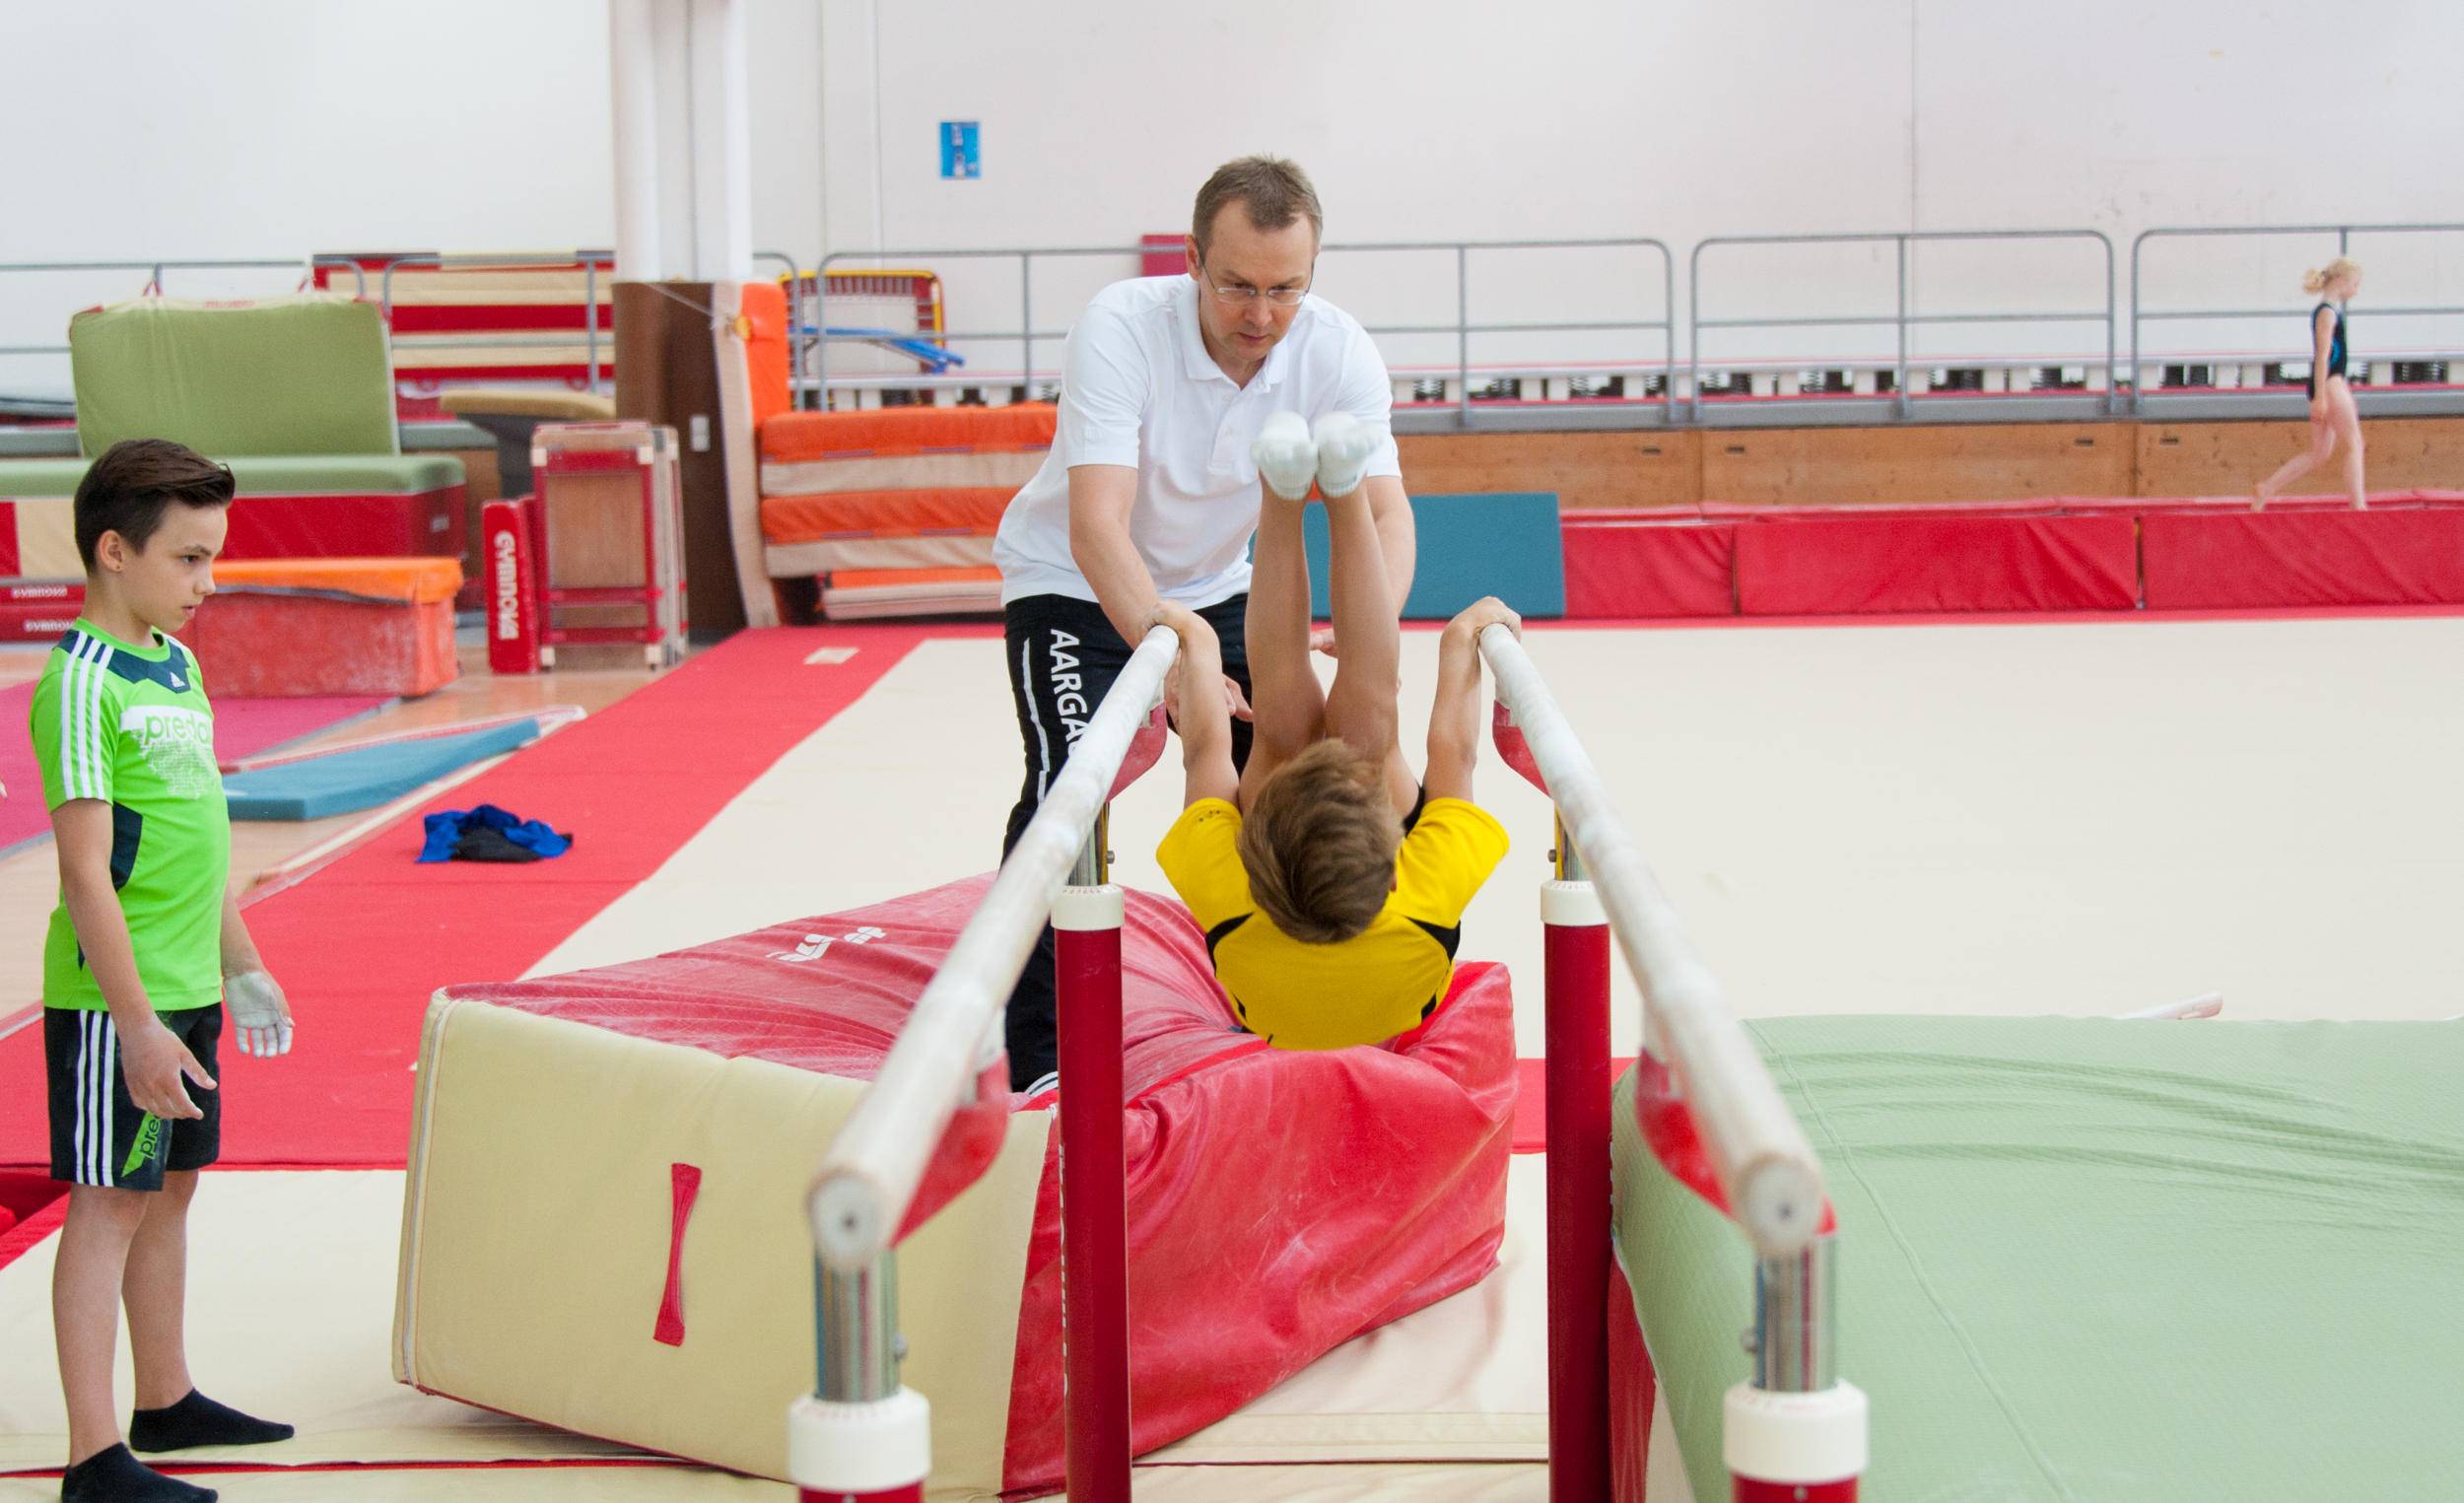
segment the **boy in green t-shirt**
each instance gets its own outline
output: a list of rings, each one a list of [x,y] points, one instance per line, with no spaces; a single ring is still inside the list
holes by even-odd
[[[90,468],[73,502],[76,538],[87,572],[86,610],[52,652],[34,694],[30,723],[55,835],[62,889],[44,944],[43,991],[53,1178],[72,1184],[54,1269],[51,1304],[71,1438],[63,1500],[210,1500],[215,1492],[155,1472],[131,1454],[284,1440],[291,1431],[206,1400],[188,1379],[183,1336],[186,1211],[201,1170],[220,1156],[216,1047],[227,1003],[246,1053],[269,1058],[289,1051],[293,1027],[286,999],[265,971],[228,888],[230,825],[213,747],[211,711],[191,651],[171,637],[212,592],[211,563],[223,546],[235,485],[229,470],[174,443],[146,439],[117,444]],[[135,1365],[136,1410],[123,1445],[113,1400],[112,1369],[123,1300]]]

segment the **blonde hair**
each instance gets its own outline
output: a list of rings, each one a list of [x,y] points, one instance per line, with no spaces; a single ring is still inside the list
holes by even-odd
[[[2313,295],[2322,293],[2334,282],[2359,276],[2361,270],[2360,263],[2341,255],[2322,267],[2305,271],[2302,281],[2303,291]]]
[[[1235,845],[1258,908],[1289,938],[1312,944],[1336,943],[1364,931],[1383,910],[1393,886],[1402,829],[1389,801],[1380,765],[1337,738],[1315,744],[1265,780],[1241,828]]]

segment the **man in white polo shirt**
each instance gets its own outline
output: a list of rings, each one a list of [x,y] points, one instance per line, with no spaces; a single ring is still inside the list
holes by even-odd
[[[1250,448],[1270,414],[1291,410],[1309,422],[1340,410],[1367,426],[1379,441],[1364,481],[1399,610],[1415,564],[1412,519],[1390,428],[1391,384],[1380,353],[1355,319],[1309,292],[1324,220],[1308,177],[1291,162],[1253,156],[1220,167],[1197,195],[1185,276],[1121,281],[1098,293],[1068,336],[1057,439],[1046,463],[1007,506],[993,551],[1002,575],[1006,657],[1026,759],[1024,786],[1006,825],[1003,855],[1019,838],[1160,598],[1171,597],[1206,618],[1222,643],[1226,695],[1235,710],[1235,763],[1245,763],[1249,747],[1245,620],[1250,545],[1261,510],[1260,476]],[[1054,938],[1048,926],[1008,1004],[1007,1037],[1013,1082],[1037,1084],[1054,1066]],[[1214,692],[1211,686],[1183,685],[1179,693]]]

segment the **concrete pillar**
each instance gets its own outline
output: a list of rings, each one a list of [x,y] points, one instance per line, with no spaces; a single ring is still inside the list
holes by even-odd
[[[691,110],[695,276],[701,280],[751,280],[752,273],[750,159],[744,0],[690,0]]]
[[[661,252],[657,137],[656,58],[652,18],[652,0],[609,0],[614,170],[616,278],[623,280],[658,280],[666,274]]]

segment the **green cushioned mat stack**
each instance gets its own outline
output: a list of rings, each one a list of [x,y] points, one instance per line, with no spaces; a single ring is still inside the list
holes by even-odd
[[[466,483],[463,461],[451,455],[425,453],[408,455],[300,455],[232,457],[228,459],[240,497],[295,495],[343,495],[420,493]],[[0,461],[0,499],[71,498],[92,461],[80,458]]]
[[[212,305],[150,297],[80,312],[71,319],[70,340],[80,443],[90,457],[128,438],[171,438],[218,459],[245,455],[391,455],[397,451],[389,350],[379,307],[337,295],[307,293],[235,305]]]
[[[2060,1500],[2064,1503],[2213,1503],[2446,1496],[2464,1483],[2464,1023],[2260,1023],[1918,1017],[1803,1017],[1747,1024],[1824,1165],[1838,1222],[1839,1374],[1872,1396],[1872,1461],[1863,1495],[1878,1500]],[[1722,1394],[1749,1372],[1739,1334],[1751,1321],[1752,1257],[1739,1232],[1661,1171],[1633,1127],[1630,1076],[1618,1086],[1615,1153],[1617,1243],[1699,1503],[1729,1496],[1720,1451]]]

